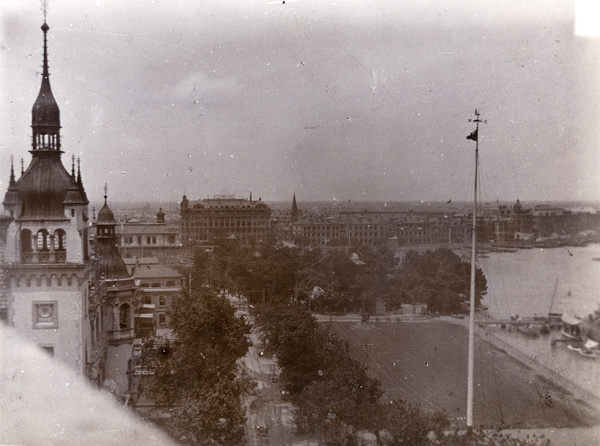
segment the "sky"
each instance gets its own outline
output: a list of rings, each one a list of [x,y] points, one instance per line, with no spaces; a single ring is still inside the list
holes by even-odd
[[[101,201],[107,183],[110,201],[179,201],[185,193],[191,200],[222,194],[290,202],[294,192],[299,201],[439,201],[472,199],[475,142],[465,139],[475,128],[471,120],[477,107],[483,120],[479,133],[480,199],[508,201],[600,201],[600,39],[595,34],[599,8],[590,9],[591,0],[344,0],[214,0],[192,1],[49,0],[46,9],[51,87],[61,110],[63,161],[69,171],[72,155],[80,158],[84,185],[91,201]],[[6,191],[12,155],[19,173],[21,157],[30,164],[31,110],[41,82],[43,3],[39,0],[3,0],[0,4],[0,190]]]

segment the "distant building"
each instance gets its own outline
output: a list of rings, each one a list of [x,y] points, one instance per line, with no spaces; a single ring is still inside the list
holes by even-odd
[[[250,199],[243,199],[228,195],[219,195],[209,198],[195,201],[191,201],[184,195],[180,204],[181,220],[181,237],[183,245],[187,250],[202,246],[209,246],[221,240],[231,240],[243,245],[252,245],[264,243],[272,236],[271,221],[271,208],[260,199],[255,202],[250,194]]]
[[[139,257],[157,257],[163,263],[176,263],[178,256],[181,252],[182,246],[179,226],[165,223],[165,215],[161,208],[156,216],[156,221],[152,222],[141,221],[137,218],[133,217],[116,225],[116,232],[119,251],[124,258]]]

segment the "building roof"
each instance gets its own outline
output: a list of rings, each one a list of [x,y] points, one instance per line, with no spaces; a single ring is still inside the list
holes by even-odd
[[[21,204],[21,214],[14,217],[23,220],[65,220],[64,204],[88,204],[80,177],[75,179],[74,172],[70,175],[62,164],[60,145],[60,112],[51,90],[49,76],[47,49],[47,37],[48,25],[44,22],[42,29],[44,36],[44,48],[42,80],[39,93],[32,109],[33,148],[30,152],[32,156],[31,163],[18,180],[14,182],[14,170],[11,168],[11,179],[9,183],[9,188],[5,196],[4,203],[8,205],[16,205]]]
[[[151,265],[155,264],[157,265],[160,263],[157,257],[131,257],[129,258],[125,258],[124,261],[128,266],[131,265],[135,266],[136,264],[141,265]]]
[[[172,268],[164,265],[128,265],[127,267],[135,279],[163,279],[172,278],[179,279],[183,277],[183,276]]]
[[[108,207],[107,202],[106,187],[105,185],[104,206],[100,211],[96,223],[96,235],[99,269],[106,279],[123,279],[130,278],[131,274],[116,247],[116,238],[114,228],[116,224],[112,210]]]

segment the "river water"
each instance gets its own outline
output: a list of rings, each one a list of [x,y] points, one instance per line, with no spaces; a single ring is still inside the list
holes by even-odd
[[[524,249],[513,252],[490,252],[476,259],[478,267],[482,268],[488,283],[488,291],[483,303],[488,306],[490,317],[503,319],[516,314],[523,317],[536,316],[546,316],[549,312],[558,313],[569,313],[584,317],[598,308],[600,304],[600,261],[595,259],[600,259],[600,244],[592,244],[585,247],[572,247]]]
[[[483,302],[488,306],[489,316],[496,319],[504,319],[517,314],[522,317],[545,316],[549,313],[570,313],[583,318],[598,308],[600,304],[600,261],[594,259],[600,258],[600,244],[593,244],[586,247],[537,248],[505,253],[491,252],[477,259],[477,263],[483,270],[488,282],[488,293]],[[585,400],[595,394],[596,402],[600,402],[600,358],[586,358],[568,349],[564,343],[552,344],[551,339],[561,339],[560,333],[554,331],[548,336],[532,338],[515,331],[494,326],[486,326],[484,337],[504,344],[506,349],[512,349],[514,355],[545,376],[568,389]],[[581,394],[578,389],[582,389],[587,393]]]

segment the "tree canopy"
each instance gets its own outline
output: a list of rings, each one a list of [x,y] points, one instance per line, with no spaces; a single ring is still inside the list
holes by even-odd
[[[470,293],[470,286],[471,266],[470,262],[462,260],[457,254],[448,249],[439,249],[421,253],[414,251],[407,252],[398,271],[391,275],[386,283],[385,290],[383,296],[389,309],[397,309],[404,303],[426,303],[428,311],[434,313],[461,313],[467,310],[465,303]],[[476,285],[475,306],[479,306],[482,298],[487,292],[487,281],[481,269],[476,267]]]
[[[238,359],[244,356],[251,344],[248,338],[251,328],[245,320],[236,316],[235,311],[226,299],[205,288],[193,295],[186,294],[172,303],[170,327],[173,333],[172,339],[156,343],[156,348],[147,350],[144,354],[144,362],[154,373],[150,378],[146,390],[151,398],[158,404],[164,404],[170,407],[171,421],[167,427],[178,437],[185,437],[188,443],[198,445],[230,445],[243,444],[245,415],[241,398],[253,388],[252,381],[238,364]]]

